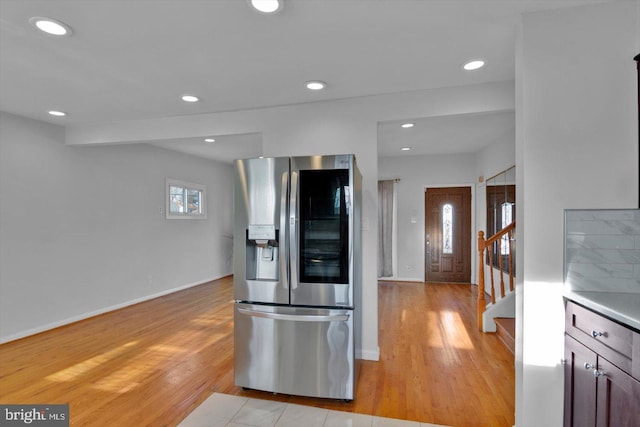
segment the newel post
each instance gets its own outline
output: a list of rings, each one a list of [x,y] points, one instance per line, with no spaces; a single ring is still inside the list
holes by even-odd
[[[478,327],[481,332],[483,329],[483,314],[486,308],[485,291],[485,283],[484,260],[484,252],[486,244],[483,231],[478,231],[478,253],[479,257],[478,270],[478,292],[477,313]]]

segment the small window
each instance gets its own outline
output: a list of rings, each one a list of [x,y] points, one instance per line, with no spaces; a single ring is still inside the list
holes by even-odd
[[[166,219],[206,219],[206,186],[172,179],[166,179]]]

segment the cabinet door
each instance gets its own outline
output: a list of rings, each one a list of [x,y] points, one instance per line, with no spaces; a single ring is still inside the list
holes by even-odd
[[[597,427],[635,427],[640,426],[640,383],[639,382],[618,368],[606,359],[598,357],[597,384]]]
[[[597,365],[597,355],[592,351],[569,336],[565,335],[565,370],[564,427],[591,427],[596,425],[596,386],[597,380],[593,373]]]

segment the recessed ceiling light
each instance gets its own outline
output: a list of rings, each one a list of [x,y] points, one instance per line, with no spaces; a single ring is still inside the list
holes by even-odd
[[[199,98],[195,96],[191,95],[183,95],[181,99],[186,102],[194,103],[199,101]]]
[[[36,27],[37,29],[50,35],[59,36],[68,36],[72,34],[72,31],[70,27],[62,22],[54,19],[43,17],[33,17],[29,19],[30,24]]]
[[[401,151],[410,151],[411,149],[411,147],[405,147],[401,148]]]
[[[215,139],[213,138],[205,138],[204,141],[210,143],[216,142],[215,141]]]
[[[67,113],[60,111],[54,110],[48,111],[48,114],[57,117],[62,117],[67,116]]]
[[[282,8],[283,0],[249,0],[249,2],[253,8],[259,12],[266,14],[273,14],[279,12]]]
[[[313,80],[315,81],[309,81],[305,83],[305,85],[309,90],[313,90],[315,91],[324,89],[326,87],[326,83],[321,81]]]
[[[414,124],[412,123],[405,123],[400,126],[403,128],[410,128],[414,127]]]
[[[468,71],[476,70],[483,67],[486,63],[482,60],[474,60],[464,64],[463,68]]]

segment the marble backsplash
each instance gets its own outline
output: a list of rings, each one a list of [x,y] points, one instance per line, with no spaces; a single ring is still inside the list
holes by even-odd
[[[572,291],[596,291],[607,292],[640,293],[640,209],[614,209],[610,210],[565,210],[564,255],[564,268],[565,286]]]

